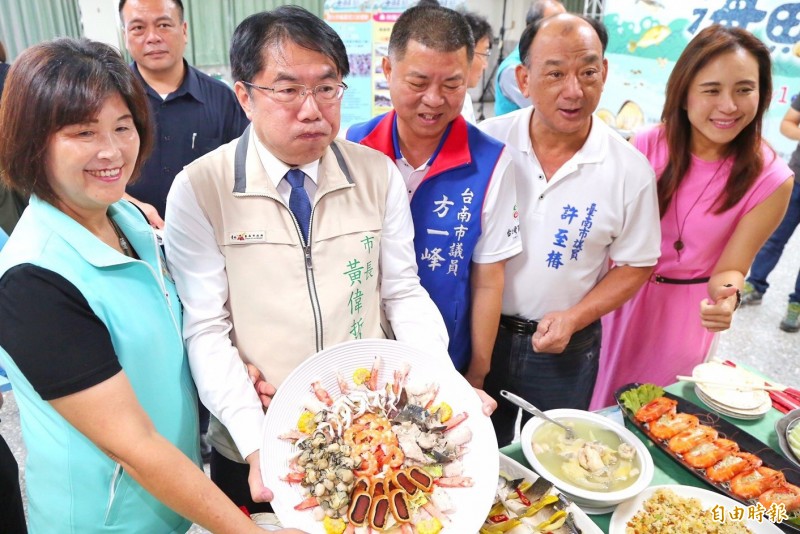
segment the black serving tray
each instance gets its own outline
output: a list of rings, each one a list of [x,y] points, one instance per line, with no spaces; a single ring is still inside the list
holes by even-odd
[[[702,424],[715,428],[722,437],[735,441],[739,446],[741,451],[756,455],[762,459],[764,466],[783,472],[789,483],[800,486],[800,469],[777,452],[756,438],[717,415],[689,401],[665,391],[663,397],[677,401],[676,411],[697,416]],[[636,427],[653,443],[690,473],[723,494],[748,506],[757,504],[757,499],[745,500],[731,492],[729,484],[713,482],[706,477],[705,469],[696,469],[683,462],[682,457],[669,449],[666,440],[661,440],[650,434],[647,425],[636,420],[633,413],[627,409],[620,399],[620,394],[643,385],[639,383],[632,383],[621,387],[613,395],[628,423]],[[796,511],[788,520],[776,525],[784,530],[800,532],[800,515]]]

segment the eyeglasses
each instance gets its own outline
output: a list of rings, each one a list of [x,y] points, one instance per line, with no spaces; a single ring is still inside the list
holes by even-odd
[[[491,54],[491,49],[490,49],[486,51],[488,52],[481,52],[475,51],[474,54],[477,55],[484,57],[484,59],[488,60],[490,58]]]
[[[266,91],[272,92],[273,98],[277,101],[283,103],[294,103],[299,97],[303,102],[307,94],[311,93],[316,101],[321,104],[328,104],[342,100],[344,92],[348,87],[344,82],[335,84],[331,83],[320,84],[311,89],[302,84],[282,84],[269,87],[257,85],[246,81],[241,82],[247,86]]]

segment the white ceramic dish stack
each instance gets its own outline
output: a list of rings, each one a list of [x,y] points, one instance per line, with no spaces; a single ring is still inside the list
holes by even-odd
[[[772,408],[772,402],[767,391],[756,389],[729,387],[718,385],[727,383],[732,384],[763,386],[763,380],[759,379],[752,374],[738,368],[725,365],[715,362],[708,362],[696,366],[693,371],[692,377],[700,381],[708,379],[709,383],[698,382],[695,387],[695,391],[698,397],[706,406],[723,415],[734,418],[748,420],[761,418]]]

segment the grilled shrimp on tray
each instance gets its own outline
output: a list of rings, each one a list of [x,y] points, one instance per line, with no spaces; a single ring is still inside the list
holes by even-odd
[[[336,381],[339,391],[326,391],[321,380],[313,381],[295,428],[288,429],[279,438],[295,443],[296,451],[282,480],[301,486],[304,498],[296,504],[295,510],[306,510],[322,523],[326,533],[384,532],[434,534],[451,524],[450,516],[456,509],[457,494],[450,495],[444,488],[464,488],[473,486],[473,480],[463,472],[462,459],[472,438],[466,412],[456,414],[445,399],[439,399],[439,384],[408,382],[410,366],[406,364],[385,378],[380,388],[381,358],[377,355],[370,369],[360,368],[351,370],[349,377],[337,371]]]

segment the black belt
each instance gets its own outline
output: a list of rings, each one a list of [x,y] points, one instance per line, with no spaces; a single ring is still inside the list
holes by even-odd
[[[660,283],[681,285],[694,284],[707,283],[710,279],[710,277],[702,277],[690,279],[677,279],[665,277],[658,274],[655,274],[652,279],[656,283]]]
[[[538,325],[538,321],[530,321],[517,317],[505,315],[501,315],[500,322],[501,325],[514,333],[526,335],[532,335],[537,329]]]
[[[595,343],[599,334],[600,322],[599,320],[578,331],[573,333],[565,350],[574,350],[583,348]],[[515,316],[501,315],[500,322],[500,326],[513,334],[526,335],[532,335],[536,332],[538,325],[538,321],[526,320]]]

